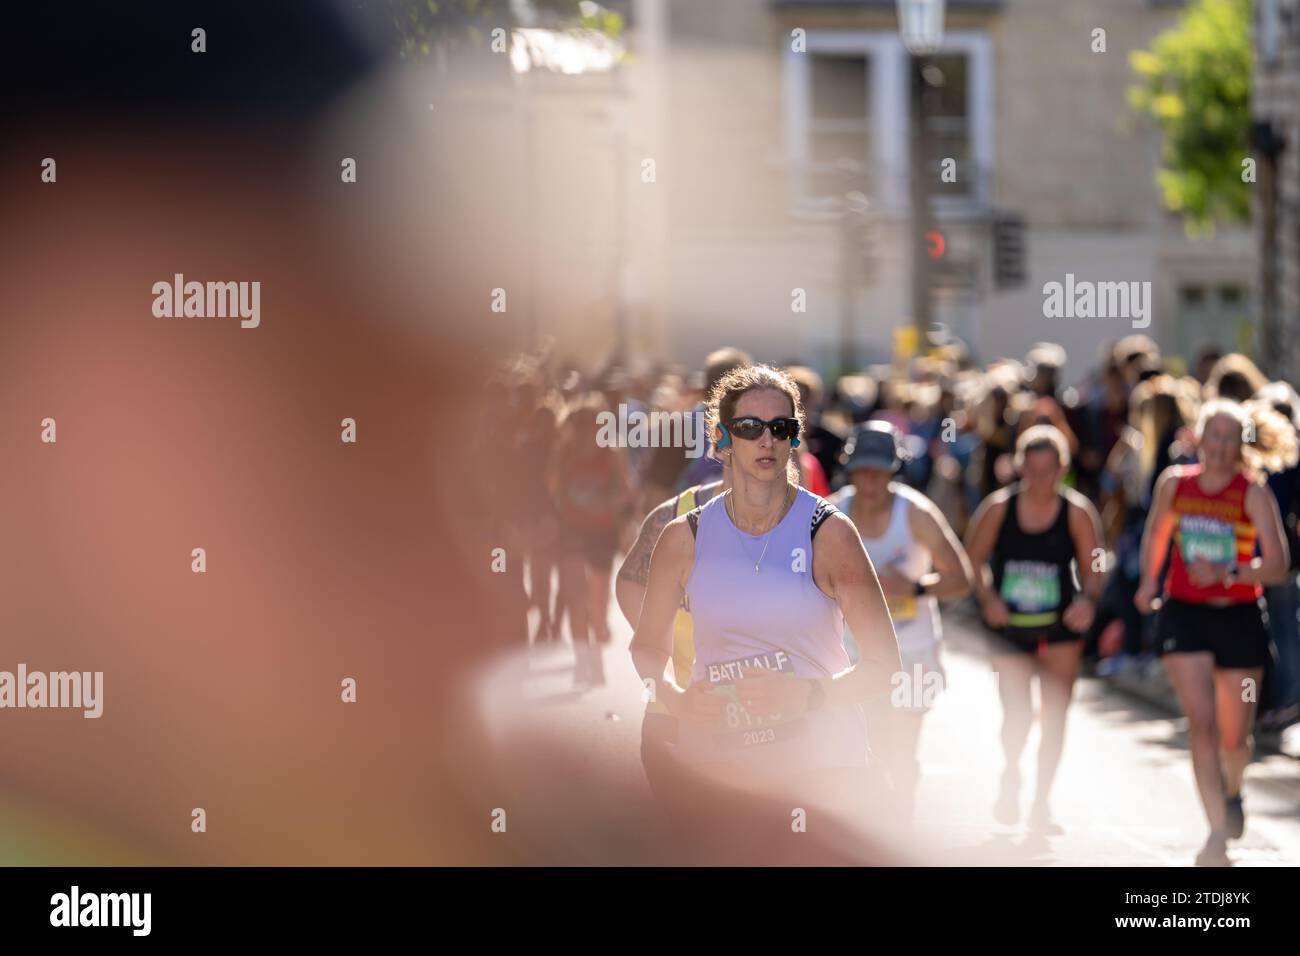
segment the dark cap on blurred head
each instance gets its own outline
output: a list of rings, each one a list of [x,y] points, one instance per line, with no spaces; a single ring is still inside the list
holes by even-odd
[[[839,461],[848,472],[864,468],[874,468],[895,472],[902,466],[905,456],[900,436],[896,428],[884,421],[870,421],[857,427],[846,443]]]

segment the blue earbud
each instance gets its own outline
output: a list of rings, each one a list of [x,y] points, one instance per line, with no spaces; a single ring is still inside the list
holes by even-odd
[[[717,449],[723,449],[728,447],[731,445],[732,439],[726,426],[721,424],[718,426],[723,435],[717,440]]]
[[[792,449],[800,447],[800,438],[796,436],[792,438],[791,443],[791,447]]]

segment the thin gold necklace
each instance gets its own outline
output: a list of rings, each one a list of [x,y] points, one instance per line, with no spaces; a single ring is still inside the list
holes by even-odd
[[[788,506],[790,494],[790,487],[787,483],[787,488],[783,498],[782,508],[776,522],[764,535],[765,541],[762,553],[754,566],[755,574],[760,571],[761,562],[765,557],[773,532],[780,523]],[[727,499],[724,504],[732,524],[739,537],[741,533],[732,508],[732,489],[728,489],[727,494]],[[742,548],[744,545],[743,537],[741,538]]]

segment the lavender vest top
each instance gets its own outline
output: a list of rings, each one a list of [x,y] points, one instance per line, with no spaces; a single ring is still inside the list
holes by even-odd
[[[740,665],[778,670],[801,678],[827,678],[851,666],[843,641],[844,621],[836,602],[817,587],[813,579],[812,518],[822,499],[799,487],[793,504],[778,525],[764,536],[741,533],[726,511],[726,495],[718,495],[698,510],[694,565],[685,586],[694,629],[695,657],[692,680],[730,685],[741,678]],[[684,760],[702,762],[735,762],[778,772],[867,765],[866,729],[860,707],[815,710],[789,727],[750,723],[748,714],[724,732],[683,721],[679,732],[679,751]]]

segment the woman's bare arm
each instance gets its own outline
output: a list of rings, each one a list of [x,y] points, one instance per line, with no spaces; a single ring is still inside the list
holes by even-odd
[[[653,509],[643,521],[636,540],[618,570],[615,585],[615,594],[618,605],[626,620],[635,628],[637,624],[647,590],[652,554],[662,532],[673,518],[676,507],[677,496],[673,496]]]
[[[1105,575],[1104,569],[1100,567],[1098,559],[1104,555],[1096,553],[1101,549],[1102,534],[1099,514],[1090,501],[1080,493],[1067,488],[1066,495],[1070,533],[1075,546],[1075,555],[1081,593],[1096,603],[1101,596]]]
[[[665,673],[672,655],[672,626],[694,558],[694,540],[685,515],[670,522],[659,537],[653,551],[645,594],[630,648],[634,664],[641,678],[654,680],[655,692],[664,698],[681,690],[668,680]]]
[[[1175,521],[1172,504],[1177,482],[1182,473],[1181,466],[1170,466],[1161,474],[1153,492],[1153,500],[1144,530],[1140,550],[1141,586],[1153,584],[1159,575],[1165,560]]]
[[[1250,485],[1245,498],[1245,509],[1256,529],[1260,555],[1249,563],[1238,567],[1238,581],[1272,586],[1284,583],[1289,576],[1290,556],[1279,510],[1275,497],[1267,487],[1262,485]]]
[[[932,504],[926,507],[911,503],[908,512],[909,524],[916,538],[930,551],[933,565],[939,579],[929,583],[927,593],[931,596],[943,600],[953,600],[964,596],[971,591],[973,578],[971,563],[957,536],[942,513]]]
[[[828,705],[862,703],[873,697],[887,697],[891,693],[893,677],[902,670],[897,640],[882,590],[856,528],[845,514],[836,513],[822,525],[815,542],[813,566],[815,584],[836,601],[858,646],[860,660],[854,668],[826,683]]]
[[[967,530],[966,539],[966,552],[972,566],[972,580],[974,596],[981,605],[996,595],[992,591],[992,575],[988,567],[1004,517],[1010,492],[1006,489],[1000,489],[987,497],[978,507]]]

